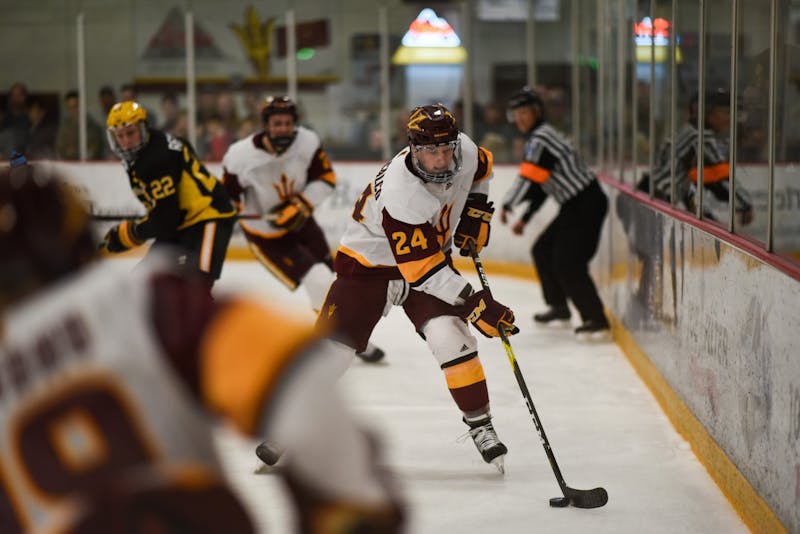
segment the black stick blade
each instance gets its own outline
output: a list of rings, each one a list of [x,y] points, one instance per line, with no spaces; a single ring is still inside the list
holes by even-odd
[[[605,489],[601,487],[588,490],[580,490],[568,487],[566,487],[563,494],[568,498],[573,506],[580,508],[596,508],[604,506],[608,501],[608,495]]]

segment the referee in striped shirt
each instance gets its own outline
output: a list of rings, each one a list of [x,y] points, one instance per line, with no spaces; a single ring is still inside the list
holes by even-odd
[[[727,135],[730,127],[730,93],[724,89],[716,89],[707,93],[705,98],[704,137],[703,151],[704,169],[703,182],[706,190],[712,193],[717,200],[728,203],[730,199],[729,176],[729,159],[728,148],[723,137]],[[688,111],[688,122],[676,133],[675,156],[675,181],[676,201],[692,212],[696,211],[695,197],[698,179],[697,156],[699,137],[697,114],[698,114],[698,96],[695,92],[690,101]],[[653,173],[655,197],[669,202],[671,198],[671,167],[670,163],[671,141],[667,138],[658,150]],[[736,188],[734,199],[734,206],[740,225],[746,225],[753,221],[753,209],[749,194],[742,186]],[[705,210],[704,218],[715,220],[714,214],[709,210]],[[640,188],[646,191],[649,185],[645,179]]]
[[[547,310],[533,315],[536,322],[544,324],[567,323],[571,316],[568,300],[572,302],[583,322],[574,332],[580,339],[601,339],[609,337],[609,324],[595,285],[589,274],[589,262],[596,252],[604,219],[608,208],[608,201],[595,176],[584,163],[564,135],[546,122],[543,101],[537,93],[526,87],[512,97],[508,106],[518,130],[527,136],[524,153],[517,180],[505,196],[500,216],[501,223],[507,223],[509,215],[517,205],[527,202],[527,208],[511,229],[514,234],[521,235],[525,226],[549,195],[561,205],[558,215],[537,239],[532,249],[532,257],[538,273]]]

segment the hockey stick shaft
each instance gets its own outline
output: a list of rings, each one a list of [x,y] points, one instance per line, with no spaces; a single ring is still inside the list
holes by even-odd
[[[596,488],[589,490],[579,490],[567,486],[536,410],[530,393],[512,348],[505,329],[501,327],[499,331],[501,340],[519,387],[522,393],[537,432],[559,486],[565,498],[574,505],[581,508],[593,508],[605,505],[608,499],[607,491],[602,488]],[[491,296],[491,292],[486,274],[477,252],[473,241],[468,241],[469,250],[483,289]]]
[[[138,219],[144,216],[140,214],[92,214],[91,219],[98,221],[115,221],[129,219]],[[235,215],[235,218],[241,220],[259,220],[272,221],[277,220],[279,214],[262,214],[243,213]]]
[[[564,491],[567,486],[565,482],[537,413],[530,393],[523,375],[519,366],[507,335],[505,329],[499,327],[500,336],[501,340],[519,387],[522,393],[536,429],[560,488]],[[479,277],[482,286],[491,296],[491,291],[486,274],[473,242],[469,241],[469,251]]]

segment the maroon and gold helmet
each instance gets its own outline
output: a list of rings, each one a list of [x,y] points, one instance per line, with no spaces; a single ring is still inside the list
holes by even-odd
[[[442,104],[438,103],[416,107],[410,114],[407,125],[407,132],[409,143],[414,146],[435,145],[457,141],[459,132],[455,116]]]
[[[78,269],[97,256],[97,247],[90,224],[87,208],[72,189],[59,179],[51,165],[32,165],[23,163],[0,170],[0,308],[6,303],[12,302]]]
[[[438,103],[416,107],[411,113],[407,123],[407,134],[411,152],[411,160],[417,175],[426,182],[431,183],[442,184],[450,182],[462,166],[461,144],[456,118],[443,104]],[[439,146],[448,145],[452,150],[452,159],[447,170],[436,172],[426,169],[418,154],[422,151],[436,151]]]
[[[297,122],[298,118],[297,106],[291,98],[287,96],[268,96],[265,100],[261,113],[262,121],[265,125],[268,121],[270,116],[280,114],[288,114],[292,116],[295,122]]]

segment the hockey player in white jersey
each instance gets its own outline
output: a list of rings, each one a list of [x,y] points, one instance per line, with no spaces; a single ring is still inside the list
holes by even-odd
[[[205,279],[197,272],[179,273],[159,267],[160,257],[154,253],[132,273],[112,263],[91,261],[98,255],[87,212],[65,185],[22,166],[0,173],[0,507],[0,532],[6,534],[48,532],[103,533],[136,532],[248,533],[255,531],[247,512],[225,482],[212,442],[210,412],[219,415],[248,435],[269,431],[293,449],[284,471],[296,507],[299,530],[305,533],[399,532],[402,516],[389,489],[376,472],[374,441],[358,429],[337,398],[326,345],[308,322],[295,320],[238,295],[212,301]]]
[[[272,96],[267,98],[262,109],[262,123],[264,130],[234,143],[223,157],[223,183],[240,212],[267,214],[272,216],[261,219],[238,221],[253,253],[260,263],[289,289],[293,291],[302,286],[308,294],[313,310],[318,313],[334,277],[331,251],[322,230],[314,218],[312,211],[333,192],[336,182],[335,173],[316,133],[297,124],[298,115],[295,103],[287,96]],[[274,465],[282,455],[283,445],[269,440],[259,444],[256,455],[267,465]],[[371,343],[357,354],[364,361],[373,363],[383,359],[384,351]]]
[[[441,104],[419,106],[410,115],[407,126],[409,145],[383,167],[357,200],[334,262],[337,277],[330,289],[317,323],[330,330],[343,351],[363,350],[377,322],[394,305],[401,306],[438,361],[451,394],[483,459],[494,464],[502,471],[507,448],[498,438],[492,423],[486,381],[477,351],[477,341],[466,326],[468,320],[486,337],[499,336],[500,328],[515,333],[513,313],[483,290],[477,292],[453,267],[450,250],[455,243],[465,255],[471,240],[479,250],[488,243],[493,206],[487,200],[492,168],[492,155],[459,131],[453,114]]]
[[[242,212],[268,214],[272,216],[259,220],[240,220],[240,225],[256,258],[277,278],[292,291],[302,285],[309,297],[313,310],[319,311],[333,277],[331,252],[324,235],[313,215],[314,209],[333,193],[336,182],[335,173],[317,134],[311,130],[297,124],[298,115],[295,103],[287,96],[267,97],[262,110],[262,123],[264,130],[234,143],[223,157],[223,180],[230,196]],[[384,350],[370,344],[366,350],[358,354],[365,362],[376,362],[384,358]]]

